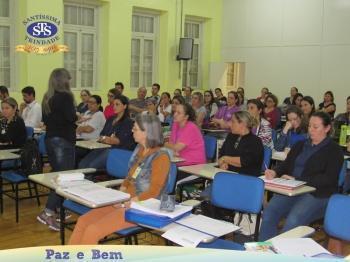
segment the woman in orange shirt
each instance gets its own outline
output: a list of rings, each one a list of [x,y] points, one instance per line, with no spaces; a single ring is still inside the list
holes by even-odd
[[[133,134],[135,141],[139,144],[134,151],[129,162],[129,170],[128,175],[119,189],[131,195],[131,201],[141,201],[150,198],[157,198],[162,192],[165,186],[170,168],[170,159],[166,151],[160,150],[163,143],[163,138],[160,121],[156,115],[150,114],[142,115],[140,114],[136,117],[133,129]],[[86,244],[97,244],[99,240],[108,235],[119,230],[136,225],[125,220],[125,211],[129,206],[129,202],[122,205],[120,204],[94,209],[79,218],[69,241],[69,245]]]

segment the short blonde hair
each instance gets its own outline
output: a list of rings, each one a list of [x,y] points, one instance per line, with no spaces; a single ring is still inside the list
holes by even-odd
[[[232,117],[235,117],[239,123],[245,123],[247,128],[250,130],[255,126],[255,122],[252,116],[246,111],[240,111],[233,113]]]

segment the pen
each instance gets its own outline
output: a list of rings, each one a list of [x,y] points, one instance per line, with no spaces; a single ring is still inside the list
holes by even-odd
[[[265,162],[264,161],[265,170],[269,169],[268,168]]]

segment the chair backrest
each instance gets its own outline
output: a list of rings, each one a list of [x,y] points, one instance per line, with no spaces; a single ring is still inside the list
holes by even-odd
[[[266,146],[264,146],[264,156],[262,166],[261,168],[261,172],[263,172],[267,169],[269,168],[271,160],[272,154],[272,149]]]
[[[46,147],[45,143],[45,139],[46,133],[44,133],[40,135],[38,139],[39,153],[40,151],[41,156],[47,155]]]
[[[174,191],[176,183],[177,171],[177,167],[175,163],[171,163],[170,169],[168,177],[166,186],[165,191],[166,194],[172,194]]]
[[[336,194],[331,196],[326,211],[324,222],[324,226],[325,230],[329,235],[346,241],[350,241],[350,222],[348,219],[350,216],[350,196],[344,195]]]
[[[110,149],[108,154],[106,166],[107,172],[110,175],[119,178],[124,178],[127,176],[128,172],[128,164],[131,156],[133,152],[128,150],[120,149]]]
[[[264,183],[262,179],[256,177],[245,175],[228,173],[226,172],[220,172],[215,175],[212,187],[211,200],[213,205],[215,206],[247,213],[259,214],[262,208],[264,192]]]
[[[275,144],[277,140],[277,131],[275,129],[271,129],[271,134],[273,143]]]
[[[341,191],[345,183],[346,174],[347,166],[347,161],[344,161],[341,169],[339,174],[338,181],[338,186]]]
[[[26,126],[26,133],[28,138],[32,138],[34,134],[34,128],[29,126]]]
[[[217,138],[207,135],[203,135],[204,139],[206,155],[207,160],[212,161],[215,159],[216,155]]]

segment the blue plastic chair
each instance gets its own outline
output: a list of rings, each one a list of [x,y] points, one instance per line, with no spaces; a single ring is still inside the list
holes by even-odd
[[[203,135],[205,146],[206,157],[209,162],[213,162],[215,160],[216,156],[217,138],[207,135]]]
[[[27,139],[28,138],[33,138],[34,134],[34,128],[29,126],[26,126]]]
[[[255,241],[257,241],[263,204],[264,190],[264,182],[260,178],[244,175],[221,172],[216,174],[212,185],[211,202],[214,206],[244,213],[255,214],[257,215],[254,236]],[[210,243],[200,243],[197,247],[204,248],[231,249],[234,250],[244,250],[243,246],[237,243],[230,241],[218,239]]]
[[[333,237],[346,241],[350,241],[350,223],[348,219],[347,219],[350,215],[350,196],[338,194],[334,194],[336,195],[332,195],[328,203],[325,215],[324,228],[327,234]]]
[[[264,155],[263,162],[261,170],[262,173],[267,169],[269,168],[271,160],[272,154],[272,149],[266,146],[264,146]]]

